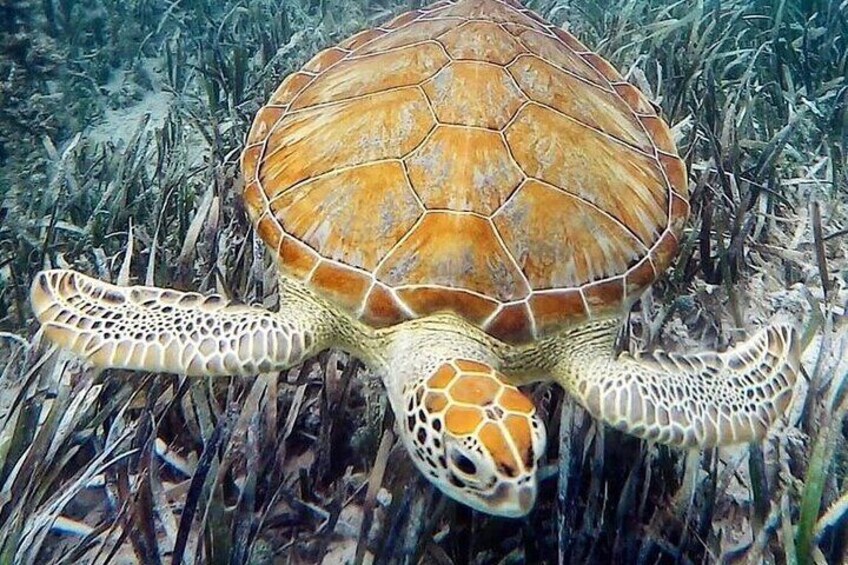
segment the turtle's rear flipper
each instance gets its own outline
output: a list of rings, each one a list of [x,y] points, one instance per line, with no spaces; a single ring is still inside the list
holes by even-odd
[[[660,351],[633,356],[626,353],[614,358],[611,345],[615,331],[603,330],[604,322],[593,322],[576,330],[572,340],[590,345],[582,350],[577,348],[559,368],[558,380],[597,418],[620,430],[650,440],[678,447],[703,447],[756,441],[765,437],[769,427],[784,413],[790,403],[800,364],[799,340],[796,330],[788,325],[776,325],[765,328],[734,348],[721,353],[711,352],[683,354]]]
[[[208,296],[152,287],[120,287],[68,270],[41,271],[34,280],[31,291],[31,305],[49,340],[85,358],[97,367],[167,372],[197,376],[250,374],[288,368],[314,353],[317,345],[312,321],[317,317],[307,312],[287,312],[285,317],[262,309],[233,303],[218,295]]]

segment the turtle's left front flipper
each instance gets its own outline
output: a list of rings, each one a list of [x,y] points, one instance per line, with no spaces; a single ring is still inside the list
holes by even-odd
[[[281,315],[254,307],[235,304],[218,295],[208,296],[152,287],[120,287],[68,270],[40,271],[31,288],[31,303],[48,339],[99,367],[166,372],[196,376],[238,375],[285,369],[300,362],[325,346],[329,336],[318,312],[314,312],[302,303],[294,303]]]
[[[660,351],[633,356],[626,353],[614,356],[613,345],[616,325],[614,321],[588,322],[576,329],[570,341],[584,344],[567,352],[556,370],[556,378],[595,417],[622,431],[650,440],[678,447],[709,447],[760,440],[789,406],[799,369],[800,357],[798,334],[792,326],[776,325],[762,329],[745,342],[727,351],[683,354]]]

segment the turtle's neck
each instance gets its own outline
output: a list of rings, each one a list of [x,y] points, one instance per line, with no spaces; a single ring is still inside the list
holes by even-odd
[[[433,354],[427,358],[446,360],[457,356],[484,361],[497,368],[501,363],[498,357],[496,340],[455,314],[446,312],[408,321],[376,331],[372,340],[373,346],[369,348],[379,369],[392,372],[393,366],[407,358],[418,357],[416,350],[426,349]]]
[[[612,358],[615,353],[615,343],[620,322],[619,317],[606,317],[591,320],[565,327],[557,332],[525,345],[512,346],[504,345],[496,351],[503,362],[502,371],[510,376],[518,383],[526,383],[541,380],[550,380],[552,369],[569,357],[578,356],[592,358]]]

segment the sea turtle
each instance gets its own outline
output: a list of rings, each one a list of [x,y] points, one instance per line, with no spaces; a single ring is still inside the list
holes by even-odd
[[[231,375],[284,370],[331,346],[348,351],[382,374],[403,442],[420,471],[446,494],[484,512],[512,517],[528,513],[536,497],[535,469],[545,447],[546,433],[532,403],[515,386],[543,378],[555,380],[596,418],[636,436],[673,446],[702,447],[760,439],[788,405],[798,368],[797,338],[791,326],[770,326],[729,352],[690,354],[655,352],[635,356],[614,350],[621,316],[672,261],[689,210],[687,176],[666,124],[641,92],[572,35],[548,23],[514,0],[447,0],[405,14],[320,53],[284,81],[256,117],[243,151],[244,199],[253,224],[277,260],[280,271],[280,312],[234,304],[223,298],[148,287],[118,287],[66,269],[41,272],[32,285],[32,305],[47,338],[100,366],[195,375]]]

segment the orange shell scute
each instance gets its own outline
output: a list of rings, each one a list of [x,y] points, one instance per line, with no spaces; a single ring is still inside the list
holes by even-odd
[[[269,134],[266,141],[267,145],[259,177],[270,199],[304,181],[346,167],[365,164],[379,160],[400,158],[418,146],[435,124],[423,93],[415,89],[409,91],[401,89],[382,92],[357,100],[350,100],[318,108],[311,108],[285,115]],[[344,142],[338,138],[340,132],[345,132]]]
[[[492,375],[473,374],[469,375],[463,375],[452,383],[449,390],[451,398],[455,401],[458,402],[483,406],[492,403],[501,389],[501,383]]]
[[[585,53],[583,56],[587,62],[607,79],[610,83],[621,82],[623,79],[616,69],[604,59],[594,53]]]
[[[501,65],[508,65],[518,54],[527,51],[507,31],[493,22],[470,21],[462,25],[455,27],[439,37],[440,42],[444,45],[447,52],[454,59],[471,59]]]
[[[671,196],[671,214],[672,220],[671,224],[674,231],[682,231],[683,223],[682,219],[688,216],[690,208],[688,201],[678,194],[672,191]]]
[[[592,84],[568,74],[558,72],[548,63],[537,57],[524,56],[510,66],[510,72],[523,91],[532,99],[547,105],[561,114],[588,126],[593,129],[622,140],[642,151],[651,151],[652,144],[637,117],[631,114],[629,106],[616,93],[606,91]],[[591,96],[596,103],[588,106],[584,101]]]
[[[431,376],[427,382],[427,386],[431,389],[436,390],[446,389],[450,384],[458,372],[451,364],[445,363]]]
[[[514,304],[510,304],[502,308],[497,314],[484,328],[489,334],[497,338],[508,342],[513,341],[525,342],[533,340],[533,315],[527,303],[521,302]]]
[[[273,249],[277,249],[280,260],[285,264],[288,271],[296,277],[304,280],[318,263],[320,259],[316,252],[295,238],[287,235],[281,239],[278,247],[271,246]],[[279,231],[279,225],[268,218],[266,218],[263,223],[270,229],[275,229]],[[268,244],[271,240],[265,236],[261,228],[260,233]]]
[[[324,174],[306,182],[298,189],[282,193],[271,202],[270,209],[286,231],[330,259],[358,268],[372,271],[385,256],[412,227],[423,212],[408,182],[401,164],[395,161],[382,161]],[[370,222],[360,221],[360,214],[366,214]]]
[[[434,21],[417,21],[413,26],[407,25],[412,20],[408,18],[405,27],[398,26],[389,33],[365,45],[354,53],[353,57],[356,57],[389,51],[426,41],[432,41],[449,30],[464,22],[459,19],[442,19]],[[434,41],[433,45],[440,45]]]
[[[427,393],[424,399],[424,403],[425,407],[430,414],[436,415],[443,411],[448,404],[448,399],[444,394],[437,392],[431,392],[433,391]]]
[[[574,53],[584,53],[589,51],[585,45],[568,32],[559,28],[553,27],[551,30],[560,41]]]
[[[529,399],[516,388],[511,386],[505,388],[499,400],[500,405],[504,408],[511,411],[523,414],[531,414],[535,413],[535,408]]]
[[[247,145],[242,154],[242,170],[245,183],[255,183],[254,190],[261,190],[256,182],[256,177],[260,162],[261,155],[264,148],[263,144]],[[255,196],[261,198],[259,194]]]
[[[371,29],[362,31],[347,39],[339,45],[340,48],[351,51],[358,49],[364,45],[386,34],[386,30],[376,29]]]
[[[493,369],[486,364],[476,361],[464,359],[459,359],[455,361],[456,365],[461,371],[475,373],[481,373],[488,374],[493,372]]]
[[[593,283],[584,287],[583,292],[590,314],[599,314],[609,311],[611,305],[619,304],[623,301],[625,294],[624,280],[620,277],[618,278],[608,279]]]
[[[640,116],[639,119],[645,129],[651,137],[655,145],[658,150],[670,154],[676,154],[676,148],[671,136],[671,133],[664,121],[656,116]]]
[[[516,23],[529,26],[535,25],[535,21],[514,6],[510,6],[498,0],[464,0],[447,6],[441,10],[427,13],[422,19],[449,17],[456,17],[468,20],[474,19],[485,20],[498,23]]]
[[[314,80],[314,75],[301,72],[297,72],[290,75],[281,83],[269,101],[269,105],[285,106],[291,103],[292,99],[309,84]]]
[[[501,471],[505,472],[509,476],[517,476],[519,467],[512,450],[503,432],[501,427],[490,422],[485,424],[479,433],[479,438],[498,465]]]
[[[510,414],[504,420],[504,425],[516,447],[516,451],[526,457],[528,456],[531,458],[522,462],[528,468],[532,463],[533,444],[531,427],[526,416],[522,415],[514,415]]]
[[[450,406],[445,415],[445,427],[447,431],[456,436],[468,435],[476,431],[484,418],[483,411],[476,407]]]
[[[399,15],[381,27],[387,30],[395,30],[406,26],[422,16],[422,11],[415,10]]]
[[[503,138],[497,132],[453,126],[438,126],[434,132],[407,160],[407,168],[412,185],[427,209],[469,211],[484,215],[490,215],[505,202],[523,179],[523,174],[510,155]],[[455,159],[451,158],[457,147],[466,147],[468,155],[466,159]],[[444,187],[453,187],[449,191]]]
[[[586,203],[584,199],[539,181],[528,181],[495,217],[494,222],[506,245],[535,289],[576,287],[586,280],[597,281],[625,272],[630,264],[645,254],[647,249],[623,224],[622,220],[605,211]],[[601,238],[608,240],[610,244],[601,246],[595,244]]]
[[[648,286],[657,276],[652,262],[649,257],[643,259],[627,273],[625,282],[628,293],[636,292],[641,288]]]
[[[484,128],[495,130],[503,128],[527,99],[503,67],[476,61],[454,61],[443,68],[431,79],[423,84],[423,89],[431,103],[437,118],[441,123]]]
[[[379,328],[447,309],[506,342],[527,343],[581,319],[626,308],[671,264],[689,208],[686,166],[678,157],[669,128],[645,96],[622,78],[616,69],[567,32],[549,24],[514,0],[445,0],[405,14],[317,54],[304,68],[286,78],[254,120],[242,158],[246,210],[285,274],[305,282],[365,323]],[[463,429],[483,416],[452,416]],[[516,390],[518,410],[527,409]]]
[[[399,301],[393,292],[384,285],[376,282],[369,292],[364,303],[361,316],[365,322],[375,327],[383,327],[396,324],[407,318],[406,314]]]
[[[261,108],[255,117],[247,138],[247,144],[250,145],[260,143],[267,138],[269,134],[280,118],[285,112],[284,108],[269,105]]]
[[[371,280],[370,276],[339,264],[325,260],[321,261],[308,281],[316,288],[350,310],[355,310],[362,302],[370,286]]]
[[[396,295],[410,310],[418,316],[444,311],[462,311],[468,321],[477,324],[481,324],[493,314],[499,305],[496,301],[477,294],[473,294],[465,291],[440,287],[413,287],[397,289]]]
[[[568,289],[541,293],[534,293],[528,301],[529,306],[533,314],[536,326],[547,327],[555,325],[556,321],[564,317],[572,319],[580,319],[586,317],[589,313],[586,308],[583,294],[581,289]]]
[[[390,52],[377,54],[363,58],[351,59],[340,62],[319,76],[306,88],[301,91],[292,103],[292,109],[296,110],[330,102],[335,102],[397,88],[415,86],[437,73],[449,61],[444,51],[434,44],[427,44],[408,47]]]
[[[677,236],[671,231],[666,231],[652,250],[652,256],[655,262],[661,265],[668,265],[677,252],[679,243]]]
[[[326,70],[341,60],[345,58],[348,53],[347,51],[336,47],[333,47],[320,52],[303,67],[303,70],[311,73],[318,74]]]
[[[628,83],[618,83],[613,86],[616,92],[631,108],[635,112],[641,114],[650,114],[653,110],[645,96],[634,86]]]
[[[675,192],[685,198],[688,194],[688,177],[684,163],[678,158],[667,154],[659,153],[658,157],[661,165],[671,186],[675,188]]]
[[[594,208],[620,220],[625,227],[633,231],[642,243],[654,242],[667,221],[667,189],[661,185],[665,182],[655,159],[629,148],[625,143],[613,141],[596,130],[534,103],[522,109],[505,134],[517,161],[526,173],[575,196],[588,204],[585,209]],[[629,186],[627,191],[620,190],[622,185]]]
[[[529,52],[555,66],[603,88],[609,88],[608,83],[598,71],[580,55],[569,48],[560,40],[539,31],[524,27],[507,25],[506,27]]]
[[[478,216],[446,212],[429,212],[407,238],[397,245],[375,273],[377,279],[390,286],[398,287],[409,281],[426,281],[430,284],[450,288],[464,288],[495,300],[508,301],[525,297],[529,292],[526,280],[512,262],[498,239],[491,222]],[[422,315],[433,312],[417,310]]]

